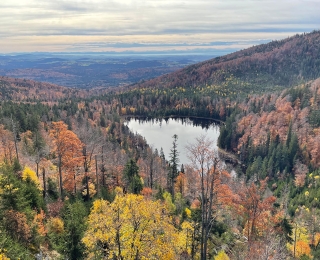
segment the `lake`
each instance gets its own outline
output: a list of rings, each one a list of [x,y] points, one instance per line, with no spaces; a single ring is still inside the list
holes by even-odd
[[[170,119],[154,120],[148,120],[130,119],[124,124],[127,125],[132,132],[137,133],[144,137],[149,145],[159,150],[162,148],[166,158],[168,160],[173,141],[173,136],[175,133],[178,137],[178,148],[180,163],[185,165],[188,164],[188,160],[185,147],[189,143],[194,143],[196,138],[202,135],[207,135],[214,143],[213,149],[218,149],[217,142],[220,132],[220,126],[212,121],[200,119],[174,118],[168,118]]]

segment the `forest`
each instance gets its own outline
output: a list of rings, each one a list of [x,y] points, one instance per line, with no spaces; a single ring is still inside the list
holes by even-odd
[[[146,80],[168,73],[173,72],[186,66],[210,58],[209,54],[199,55],[166,55],[156,54],[138,55],[127,53],[124,55],[118,55],[114,53],[80,52],[81,53],[67,52],[34,52],[30,53],[20,53],[0,54],[0,75],[15,78],[46,82],[71,88],[86,89],[90,89],[100,87],[116,87],[135,83],[142,80]]]
[[[315,57],[301,74],[306,80],[297,82],[296,77],[288,74],[286,79],[268,85],[258,84],[258,79],[242,84],[230,74],[219,82],[197,80],[177,86],[152,84],[163,81],[161,77],[145,83],[115,90],[106,89],[80,90],[27,80],[1,77],[0,136],[0,259],[216,259],[254,260],[259,259],[320,259],[319,199],[320,165],[320,81],[308,66],[318,62]],[[198,117],[218,120],[221,126],[218,144],[221,149],[237,158],[235,177],[223,167],[223,156],[217,153],[209,136],[200,136],[186,146],[190,163],[179,167],[178,136],[173,132],[170,156],[166,158],[162,152],[148,145],[143,136],[131,132],[124,124],[126,116],[157,118],[175,116]],[[219,67],[242,54],[246,64],[260,64],[264,71],[264,63],[254,62],[252,57],[265,57],[265,52],[273,52],[277,48],[283,52],[293,46],[303,46],[306,41],[319,38],[319,31],[245,50],[219,58]],[[202,66],[207,62],[184,69],[192,76],[190,69]],[[317,48],[307,50],[312,58]],[[270,77],[276,75],[270,70]],[[261,88],[253,88],[254,83]]]

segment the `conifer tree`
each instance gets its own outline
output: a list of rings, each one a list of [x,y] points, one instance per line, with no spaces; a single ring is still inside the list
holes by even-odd
[[[140,177],[139,172],[139,168],[136,163],[133,159],[130,159],[126,165],[124,171],[124,178],[126,182],[128,190],[128,191],[135,194],[139,194],[143,187],[143,184]]]
[[[177,143],[178,137],[175,133],[173,136],[173,140],[172,147],[170,151],[170,158],[169,163],[170,161],[170,167],[168,175],[168,187],[171,194],[174,199],[174,184],[179,174],[178,169],[179,157],[179,153],[177,149]]]

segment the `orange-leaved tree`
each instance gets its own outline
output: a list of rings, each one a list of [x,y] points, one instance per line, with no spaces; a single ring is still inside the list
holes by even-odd
[[[72,184],[76,185],[75,181],[76,171],[76,167],[80,166],[82,162],[82,149],[83,145],[82,143],[75,133],[68,129],[67,125],[61,121],[52,123],[52,128],[50,131],[50,136],[52,137],[54,145],[54,151],[56,155],[58,160],[59,182],[60,196],[64,195],[63,194],[63,177],[65,177],[66,184],[68,189],[72,188]],[[62,170],[65,170],[66,176],[63,176]]]
[[[267,223],[272,217],[272,213],[273,205],[276,199],[274,196],[264,197],[266,188],[267,182],[266,180],[260,182],[260,186],[253,183],[247,186],[247,185],[243,183],[241,184],[236,196],[234,196],[235,208],[244,225],[244,234],[247,238],[248,244],[248,249],[250,252],[250,247],[257,237],[264,233],[264,229],[265,229],[269,226]],[[276,223],[273,224],[276,225]]]
[[[5,160],[8,162],[12,163],[14,158],[16,157],[16,153],[14,143],[14,137],[12,133],[8,129],[7,131],[3,125],[0,125],[0,158],[1,160]]]

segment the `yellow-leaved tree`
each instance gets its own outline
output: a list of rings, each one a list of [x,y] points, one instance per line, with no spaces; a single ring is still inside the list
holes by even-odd
[[[168,260],[173,259],[177,259],[182,251],[182,244],[184,239],[180,236],[178,231],[173,225],[167,209],[162,202],[149,200],[140,195],[130,194],[124,195],[119,192],[112,204],[104,200],[95,200],[88,219],[88,227],[82,242],[86,245],[89,259],[164,259]]]
[[[0,260],[10,260],[10,258],[6,257],[5,252],[7,250],[4,250],[0,248]]]
[[[223,251],[219,251],[217,255],[215,256],[214,260],[230,260],[230,259],[226,253],[222,250]]]
[[[34,182],[39,189],[40,189],[40,182],[38,177],[37,176],[35,171],[34,171],[30,168],[26,166],[25,167],[22,173],[22,178],[24,181],[28,179],[28,178],[33,182]]]
[[[88,183],[89,191],[89,195],[91,199],[97,192],[95,188],[95,185],[91,182]],[[87,188],[85,188],[84,190],[83,188],[82,194],[83,196],[87,196]]]
[[[288,244],[287,246],[291,252],[294,258],[303,256],[304,255],[311,257],[311,249],[309,245],[310,239],[309,240],[309,235],[306,227],[303,226],[296,223],[294,228],[293,229],[292,236],[293,242],[292,244]]]

